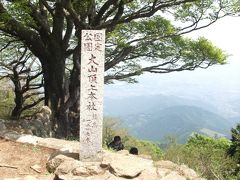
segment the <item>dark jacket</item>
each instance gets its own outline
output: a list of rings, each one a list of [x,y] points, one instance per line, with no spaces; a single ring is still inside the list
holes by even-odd
[[[124,146],[121,141],[116,142],[112,141],[109,145],[108,143],[108,147],[113,149],[117,151],[123,150],[124,148]]]

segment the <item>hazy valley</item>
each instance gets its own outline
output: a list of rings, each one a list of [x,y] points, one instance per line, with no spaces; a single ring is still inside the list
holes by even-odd
[[[163,141],[168,136],[176,136],[181,143],[185,142],[189,136],[194,132],[202,133],[211,136],[219,136],[230,137],[230,129],[240,122],[240,85],[237,80],[238,75],[237,71],[233,71],[219,80],[212,77],[208,79],[204,76],[209,76],[208,72],[198,81],[194,80],[198,74],[189,76],[189,72],[177,74],[180,76],[172,75],[162,75],[156,76],[150,80],[148,76],[143,76],[138,84],[126,85],[122,83],[105,87],[106,95],[104,101],[104,112],[105,116],[115,117],[121,120],[125,126],[129,128],[130,132],[139,138],[156,141]],[[227,81],[230,75],[232,80]]]

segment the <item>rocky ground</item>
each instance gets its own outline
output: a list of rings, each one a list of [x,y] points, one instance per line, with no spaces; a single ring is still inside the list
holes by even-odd
[[[53,176],[49,174],[46,168],[46,165],[48,158],[55,150],[48,148],[40,147],[22,143],[19,143],[1,138],[0,139],[0,180],[14,178],[17,180],[17,178],[20,180],[21,179],[26,178],[30,180],[30,177],[37,179],[41,179],[49,177],[51,179],[53,179]]]
[[[0,180],[49,180],[53,179],[68,180],[106,180],[104,179],[113,180],[129,179],[140,180],[196,180],[201,179],[193,170],[183,165],[179,166],[169,161],[162,161],[154,162],[150,159],[142,158],[144,157],[129,154],[127,151],[113,152],[107,151],[103,151],[103,158],[101,162],[82,162],[78,160],[79,142],[69,141],[50,138],[42,138],[30,135],[24,135],[6,128],[0,124]]]

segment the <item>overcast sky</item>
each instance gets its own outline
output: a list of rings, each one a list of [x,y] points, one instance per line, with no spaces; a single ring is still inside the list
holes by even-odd
[[[232,55],[233,56],[228,59],[232,61],[230,62],[236,64],[240,65],[240,50],[239,46],[240,38],[239,31],[240,33],[240,17],[226,17],[220,20],[219,20],[214,24],[204,29],[188,34],[188,36],[195,38],[201,36],[203,36],[207,38],[212,41],[215,45],[225,50],[227,53],[232,54]]]
[[[205,37],[211,41],[217,46],[224,50],[227,54],[231,54],[228,58],[228,64],[222,65],[215,65],[207,69],[200,69],[193,71],[188,71],[176,73],[168,74],[163,78],[167,81],[178,82],[183,82],[187,84],[194,84],[197,86],[204,86],[202,87],[208,86],[214,90],[219,91],[222,89],[227,89],[230,91],[240,90],[240,45],[239,47],[240,41],[240,17],[236,18],[237,17],[227,17],[218,21],[214,24],[208,27],[198,31],[188,34],[188,37],[197,38],[201,36]]]

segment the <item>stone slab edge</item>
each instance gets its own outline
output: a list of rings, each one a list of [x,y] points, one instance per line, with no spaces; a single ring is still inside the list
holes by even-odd
[[[25,134],[19,134],[18,132],[9,130],[3,130],[1,131],[0,132],[0,136],[1,138],[17,142],[31,144],[36,146],[36,145],[48,148],[59,150],[66,151],[74,153],[78,153],[79,151],[79,142],[77,141],[68,141],[63,139],[49,138],[43,138],[31,135]]]

